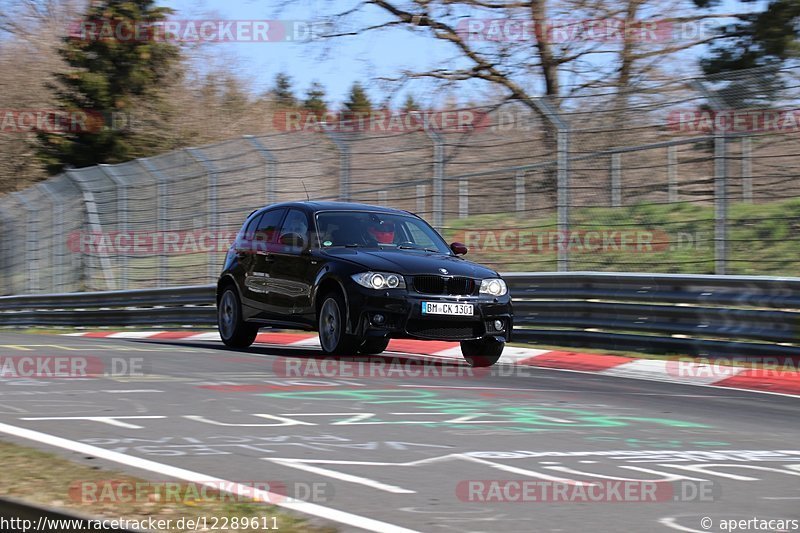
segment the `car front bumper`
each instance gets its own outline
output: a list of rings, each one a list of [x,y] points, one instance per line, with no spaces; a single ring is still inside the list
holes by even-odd
[[[494,297],[486,295],[450,296],[421,294],[407,289],[371,290],[355,284],[348,292],[348,332],[362,337],[405,338],[458,341],[480,339],[490,337],[503,342],[510,342],[513,328],[513,314],[510,296]],[[437,302],[473,304],[473,316],[422,315],[422,302]],[[503,326],[501,330],[494,329],[495,320],[502,320]]]

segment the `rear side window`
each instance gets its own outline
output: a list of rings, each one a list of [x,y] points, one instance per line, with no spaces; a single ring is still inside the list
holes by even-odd
[[[255,228],[252,238],[255,250],[267,251],[273,249],[278,237],[278,231],[283,218],[286,212],[286,209],[276,209],[264,212]]]
[[[245,221],[239,233],[236,238],[236,248],[247,248],[252,239],[253,234],[262,215],[261,213],[257,213]]]

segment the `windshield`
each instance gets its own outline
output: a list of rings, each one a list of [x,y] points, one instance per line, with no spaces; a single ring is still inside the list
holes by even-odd
[[[409,215],[374,212],[350,211],[332,211],[318,213],[316,217],[320,248],[344,246],[370,248],[393,249],[413,251],[429,251],[450,254],[450,249],[438,233],[423,220]]]

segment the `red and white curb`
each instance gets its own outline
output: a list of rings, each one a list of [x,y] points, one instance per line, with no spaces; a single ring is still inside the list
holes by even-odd
[[[520,365],[573,371],[620,377],[706,386],[712,386],[800,396],[800,372],[796,368],[799,363],[794,363],[788,358],[780,364],[760,367],[732,366],[714,362],[694,362],[688,359],[661,360],[632,358],[623,356],[544,350],[507,346],[499,362],[503,364]],[[91,338],[184,340],[189,341],[220,341],[218,332],[156,331],[100,331],[72,333],[64,335]],[[390,341],[387,351],[429,356],[436,358],[462,360],[459,344],[455,342],[395,339]],[[257,334],[256,343],[293,347],[319,347],[318,336],[309,334],[265,332]]]

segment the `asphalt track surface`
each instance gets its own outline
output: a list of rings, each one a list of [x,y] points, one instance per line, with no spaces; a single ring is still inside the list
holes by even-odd
[[[24,358],[83,358],[103,375],[86,378],[0,377],[0,438],[60,453],[71,459],[124,470],[151,480],[219,478],[244,484],[264,482],[304,501],[282,504],[315,515],[314,522],[336,525],[342,531],[643,531],[724,531],[738,519],[737,531],[800,531],[800,400],[795,397],[612,377],[529,367],[499,366],[478,376],[466,370],[461,362],[390,353],[388,361],[407,375],[373,376],[375,363],[341,366],[334,374],[312,375],[323,355],[314,347],[255,346],[246,350],[232,351],[213,341],[101,339],[7,333],[0,334],[0,356],[17,364]],[[659,480],[655,494],[641,480]],[[409,375],[422,363],[427,375]],[[556,485],[570,490],[553,497]]]

